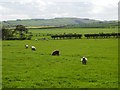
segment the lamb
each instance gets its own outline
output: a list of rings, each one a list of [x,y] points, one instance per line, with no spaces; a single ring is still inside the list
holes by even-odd
[[[38,41],[38,39],[35,39],[35,41]]]
[[[81,59],[82,64],[85,64],[85,66],[87,62],[87,58],[83,57]]]
[[[25,45],[26,49],[28,48],[28,45]]]
[[[33,51],[37,51],[36,50],[35,46],[31,46],[31,48]]]

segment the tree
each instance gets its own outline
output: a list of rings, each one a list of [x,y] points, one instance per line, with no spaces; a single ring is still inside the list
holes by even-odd
[[[17,25],[15,29],[10,28],[6,28],[4,25],[1,30],[2,36],[2,40],[31,40],[31,36],[32,37],[30,33],[30,31],[29,33],[27,28],[24,27],[26,26],[21,25]]]
[[[9,37],[13,37],[13,33],[12,30],[4,28],[3,26],[2,28],[2,40],[5,40],[9,38]]]
[[[20,36],[20,38],[21,38],[25,37],[25,33],[26,35],[28,33],[28,29],[24,27],[26,26],[21,25],[17,25],[15,29],[15,31],[18,31]]]

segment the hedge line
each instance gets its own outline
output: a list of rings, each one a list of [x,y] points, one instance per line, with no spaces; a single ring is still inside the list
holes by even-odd
[[[101,33],[97,34],[83,34],[85,35],[79,34],[61,34],[57,35],[59,34],[53,35],[51,35],[51,38],[54,39],[71,39],[73,38],[78,39],[82,39],[80,38],[84,37],[88,39],[93,38],[93,39],[102,38],[112,38],[110,37],[116,38],[120,38],[120,33]]]

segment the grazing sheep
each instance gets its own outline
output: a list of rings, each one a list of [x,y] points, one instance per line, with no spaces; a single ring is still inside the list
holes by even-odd
[[[36,50],[35,46],[31,46],[31,48],[33,51],[37,51]]]
[[[81,59],[82,64],[85,64],[85,66],[87,62],[87,58],[83,57]]]
[[[35,41],[38,41],[38,39],[35,39]]]
[[[26,49],[28,48],[28,45],[25,45]]]
[[[52,56],[59,56],[59,51],[58,50],[54,50],[52,53]]]

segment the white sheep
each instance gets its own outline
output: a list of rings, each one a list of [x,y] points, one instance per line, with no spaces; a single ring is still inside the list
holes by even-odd
[[[38,41],[38,39],[35,39],[35,41]]]
[[[26,49],[28,48],[28,45],[25,45]]]
[[[36,50],[35,46],[31,46],[31,48],[33,51],[37,51]]]
[[[81,60],[82,64],[86,64],[87,62],[87,58],[86,57],[82,57]]]

